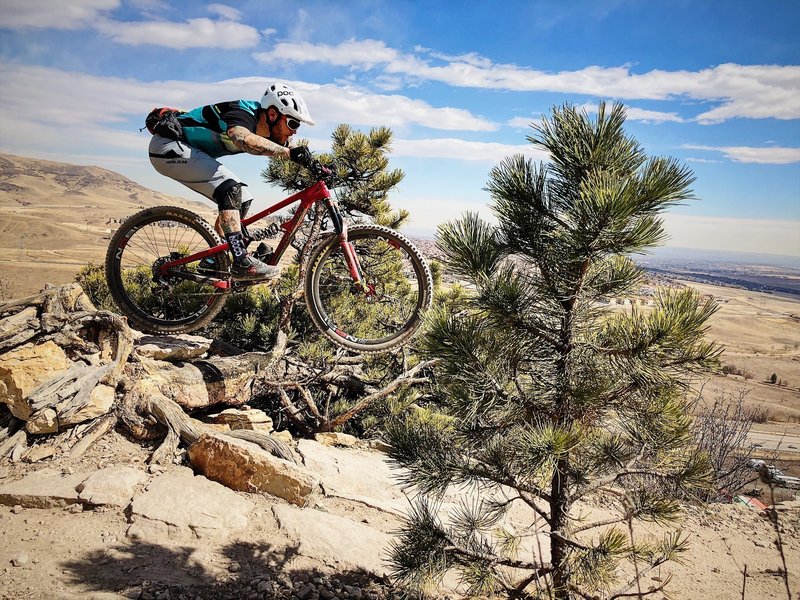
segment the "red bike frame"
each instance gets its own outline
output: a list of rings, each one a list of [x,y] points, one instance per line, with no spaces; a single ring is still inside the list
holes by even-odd
[[[241,221],[246,226],[274,213],[296,202],[300,202],[300,205],[292,218],[279,226],[284,232],[276,249],[268,261],[270,265],[277,265],[312,206],[318,202],[324,202],[329,214],[347,262],[348,268],[355,284],[367,294],[371,292],[370,287],[366,285],[356,256],[347,236],[347,225],[336,203],[324,181],[320,180],[311,186]],[[164,277],[175,276],[209,284],[221,289],[231,289],[235,284],[229,279],[221,279],[178,270],[177,267],[229,250],[228,242],[207,249],[160,265],[158,270]],[[261,283],[257,281],[240,281],[237,285],[251,285]]]

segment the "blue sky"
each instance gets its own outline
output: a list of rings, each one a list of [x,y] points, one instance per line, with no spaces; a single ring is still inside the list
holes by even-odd
[[[407,232],[417,235],[432,234],[437,224],[472,209],[491,219],[485,187],[490,168],[506,156],[521,152],[539,161],[548,157],[526,141],[531,125],[557,105],[572,103],[592,113],[600,100],[622,101],[629,107],[627,128],[652,155],[671,155],[687,163],[696,174],[695,202],[671,209],[664,219],[673,246],[800,256],[800,18],[800,1],[573,0],[484,2],[373,0],[291,2],[267,0],[215,3],[138,0],[3,0],[0,20],[0,151],[114,169],[153,189],[196,199],[193,193],[154,172],[147,158],[148,134],[137,131],[150,107],[166,105],[189,109],[206,103],[241,98],[258,99],[270,80],[292,83],[303,94],[318,125],[299,131],[315,151],[327,150],[332,129],[343,122],[358,128],[387,125],[395,132],[391,165],[407,174],[392,202],[413,212]],[[282,195],[259,180],[263,158],[239,154],[223,161],[249,183],[261,205]]]

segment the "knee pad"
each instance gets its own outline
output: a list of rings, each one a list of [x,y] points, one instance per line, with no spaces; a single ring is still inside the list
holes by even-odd
[[[242,184],[233,180],[229,179],[221,184],[214,192],[214,199],[217,203],[220,210],[241,210],[242,206]]]
[[[241,219],[245,218],[248,212],[252,202],[252,200],[248,200],[241,203],[241,206],[239,210],[240,212],[240,217]]]

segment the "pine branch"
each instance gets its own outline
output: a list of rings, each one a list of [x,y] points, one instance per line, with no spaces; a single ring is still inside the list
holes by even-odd
[[[542,576],[552,572],[553,566],[548,563],[536,563],[508,558],[499,557],[493,554],[488,554],[469,550],[453,543],[452,540],[448,539],[449,545],[444,547],[444,551],[460,557],[464,559],[479,561],[487,563],[491,566],[498,565],[520,569],[533,570],[538,576]]]
[[[639,598],[652,595],[657,593],[663,591],[670,582],[672,580],[673,574],[669,574],[658,586],[645,592],[639,591],[627,593],[623,592],[616,593],[609,597],[608,600],[615,600],[619,598],[633,598],[631,597]],[[633,580],[627,587],[623,588],[625,591],[631,588],[637,583]],[[645,570],[644,572],[640,573],[640,577],[657,567],[654,566]]]
[[[590,552],[595,549],[580,543],[573,539],[567,537],[558,531],[551,531],[550,536],[562,542],[571,547],[585,551]]]

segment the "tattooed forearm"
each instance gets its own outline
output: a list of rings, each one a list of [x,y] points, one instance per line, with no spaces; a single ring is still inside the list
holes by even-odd
[[[236,147],[245,152],[256,155],[269,155],[284,154],[288,157],[288,149],[254,133],[243,127],[239,126],[235,126],[227,129],[227,134]]]

